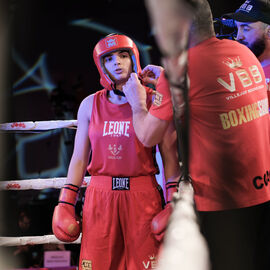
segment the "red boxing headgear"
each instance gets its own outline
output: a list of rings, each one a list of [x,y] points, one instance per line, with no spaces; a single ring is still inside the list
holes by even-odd
[[[117,50],[123,49],[128,50],[132,60],[133,64],[133,71],[138,74],[141,72],[141,69],[139,57],[139,52],[134,42],[128,37],[124,35],[118,34],[110,34],[104,38],[99,41],[96,45],[93,52],[93,56],[94,60],[99,72],[100,76],[100,82],[103,87],[108,90],[114,90],[114,83],[106,72],[103,64],[102,57],[108,53]]]

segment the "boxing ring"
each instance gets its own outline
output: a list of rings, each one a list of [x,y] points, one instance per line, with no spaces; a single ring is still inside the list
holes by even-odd
[[[180,268],[183,270],[210,270],[207,245],[204,239],[200,233],[199,225],[196,217],[193,197],[194,193],[191,183],[180,182],[179,191],[174,197],[172,204],[174,209],[171,216],[167,232],[165,236],[164,244],[159,263],[156,269],[161,270],[172,270]],[[77,120],[56,120],[58,121],[22,122],[17,122],[0,124],[0,132],[29,133],[42,132],[54,129],[65,128],[76,129],[77,125]],[[15,191],[30,190],[40,190],[48,188],[61,189],[66,181],[66,177],[57,177],[53,178],[41,178],[22,180],[0,181],[0,191],[7,191],[11,190]],[[0,246],[4,247],[13,246],[29,245],[50,244],[81,244],[81,235],[76,241],[68,243],[60,241],[53,235],[45,235],[42,236],[0,237]],[[87,187],[91,179],[91,176],[84,178],[83,182],[81,187]]]
[[[38,121],[16,122],[6,123],[0,124],[0,132],[15,133],[35,133],[48,131],[50,130],[63,128],[76,129],[77,125],[77,120],[57,120],[53,121]],[[66,180],[66,177],[57,177],[53,178],[40,178],[34,179],[20,180],[0,181],[0,191],[9,190],[17,191],[24,190],[41,190],[49,188],[57,189],[61,189],[64,184]],[[0,237],[0,246],[15,246],[26,245],[49,244],[62,244],[60,243],[69,244],[58,240],[54,235],[45,235],[43,236],[33,236],[11,237]],[[90,176],[83,179],[82,187],[86,187],[89,183],[91,178]],[[70,244],[80,244],[81,240],[81,235],[77,240]]]

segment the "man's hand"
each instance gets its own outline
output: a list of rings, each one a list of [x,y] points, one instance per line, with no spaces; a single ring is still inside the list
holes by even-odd
[[[144,87],[141,83],[136,73],[131,73],[129,80],[127,81],[125,85],[123,85],[123,89],[122,89],[127,99],[127,100],[132,108],[133,112],[145,110],[147,110],[146,101],[146,91]]]
[[[161,73],[164,69],[163,67],[154,65],[147,65],[142,71],[140,75],[139,75],[143,82],[143,83],[147,84],[151,84],[155,86],[156,86],[158,79]]]

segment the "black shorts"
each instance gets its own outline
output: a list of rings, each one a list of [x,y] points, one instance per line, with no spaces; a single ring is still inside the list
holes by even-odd
[[[212,266],[212,270],[270,270],[270,202],[246,208],[222,211],[204,212],[199,212],[199,219],[201,223],[201,229],[203,234],[208,242]]]

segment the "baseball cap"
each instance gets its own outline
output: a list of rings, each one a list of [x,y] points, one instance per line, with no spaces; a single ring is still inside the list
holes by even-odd
[[[265,2],[268,0],[246,0],[235,13],[226,14],[226,16],[240,22],[255,22],[259,21],[263,22],[267,24],[270,24],[270,2]]]

